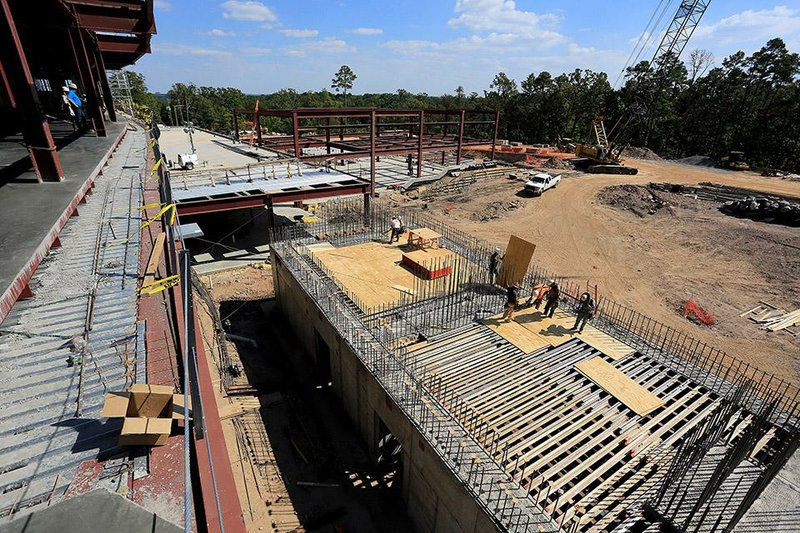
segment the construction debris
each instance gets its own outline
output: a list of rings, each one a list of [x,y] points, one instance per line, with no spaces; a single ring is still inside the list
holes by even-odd
[[[760,329],[774,332],[787,329],[792,326],[800,324],[800,308],[790,312],[784,311],[764,302],[760,302],[759,305],[740,314],[741,317],[746,317],[755,322],[761,325]]]
[[[495,201],[490,203],[480,212],[472,214],[472,219],[484,222],[490,220],[502,218],[512,212],[525,207],[525,202],[522,200],[513,200],[506,202]]]
[[[763,221],[783,224],[791,226],[800,226],[800,202],[791,202],[787,200],[767,197],[768,196],[749,196],[739,200],[726,201],[718,208],[724,213],[736,216],[741,216]]]

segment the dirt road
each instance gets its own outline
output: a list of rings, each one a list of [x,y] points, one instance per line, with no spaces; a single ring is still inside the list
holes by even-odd
[[[761,368],[797,383],[800,375],[800,339],[785,332],[767,333],[738,314],[764,299],[789,311],[800,307],[800,229],[729,217],[719,212],[715,204],[687,199],[688,204],[641,218],[632,213],[599,204],[596,194],[605,187],[627,183],[645,185],[651,182],[669,182],[690,185],[706,181],[800,198],[800,182],[763,178],[751,173],[738,173],[666,162],[631,160],[631,165],[641,169],[637,176],[581,175],[565,178],[558,187],[539,198],[528,199],[523,207],[510,212],[504,217],[480,223],[475,216],[491,202],[515,200],[521,183],[503,178],[478,182],[456,198],[441,198],[429,204],[429,208],[452,225],[494,244],[504,245],[513,233],[537,243],[534,261],[559,274],[599,284],[600,293]],[[718,324],[710,328],[690,323],[675,310],[687,298],[692,298],[717,316]],[[454,204],[448,215],[444,215],[446,204]]]

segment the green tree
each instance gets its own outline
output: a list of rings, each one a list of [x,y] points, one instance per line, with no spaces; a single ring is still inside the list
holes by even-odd
[[[342,65],[338,71],[337,71],[332,80],[331,87],[338,92],[342,91],[344,99],[344,107],[347,107],[347,97],[348,91],[352,89],[353,83],[357,77],[351,68],[347,65]]]

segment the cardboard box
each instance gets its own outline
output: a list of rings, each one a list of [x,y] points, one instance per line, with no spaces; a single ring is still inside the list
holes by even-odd
[[[168,386],[141,384],[137,384],[130,387],[128,391],[110,392],[106,395],[102,416],[108,418],[124,418],[123,426],[120,435],[120,445],[137,445],[156,446],[166,444],[170,434],[173,420],[182,420],[184,407],[183,395],[173,394],[173,388]]]

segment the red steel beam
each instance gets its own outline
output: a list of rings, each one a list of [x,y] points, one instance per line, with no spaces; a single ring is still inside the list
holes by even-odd
[[[371,115],[370,134],[370,196],[374,197],[375,192],[376,174],[376,138],[377,134],[376,123],[376,112],[372,111]]]
[[[461,164],[462,151],[463,143],[464,121],[465,117],[465,111],[462,109],[460,113],[458,141],[456,162],[457,166]]]
[[[423,140],[424,132],[424,123],[425,111],[422,109],[419,113],[418,143],[417,158],[417,178],[421,178],[422,166]]]
[[[64,173],[48,123],[43,113],[25,52],[22,46],[13,16],[7,0],[0,0],[0,60],[4,82],[9,93],[9,101],[13,107],[21,111],[22,117],[23,137],[37,178],[41,181],[60,181],[64,179]]]
[[[287,203],[339,196],[345,196],[359,194],[370,194],[370,183],[363,182],[356,185],[334,186],[323,189],[300,190],[275,193],[268,193],[246,197],[236,197],[184,202],[177,202],[178,215],[184,216],[246,209],[268,205],[269,201],[276,203]]]
[[[83,102],[83,111],[88,113],[97,136],[103,137],[107,136],[104,119],[100,105],[100,97],[97,90],[97,85],[92,70],[92,66],[87,48],[87,37],[84,30],[77,26],[73,26],[68,29],[69,36],[72,48],[75,65],[81,80],[82,89],[86,96]],[[89,39],[89,47],[92,48],[95,44]]]

